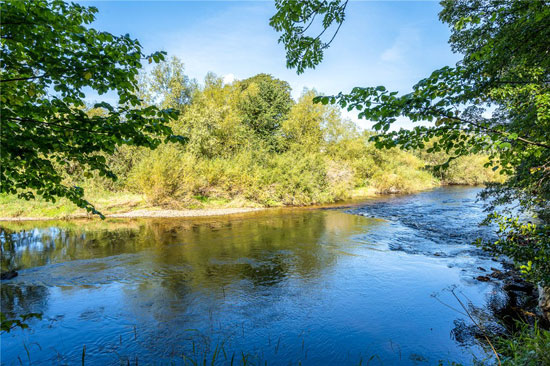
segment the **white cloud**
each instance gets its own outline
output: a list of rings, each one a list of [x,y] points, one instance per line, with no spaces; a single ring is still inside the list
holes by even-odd
[[[231,84],[235,79],[235,75],[232,73],[228,73],[230,74],[223,75],[222,79],[224,84]]]
[[[419,46],[420,40],[419,32],[413,28],[402,28],[391,46],[383,51],[380,57],[381,61],[396,63],[403,62],[407,58],[407,54],[409,53]]]
[[[380,57],[382,61],[390,62],[394,62],[399,61],[402,57],[402,50],[395,45],[385,50]]]
[[[207,72],[214,72],[219,75],[237,75],[242,78],[246,78],[262,72],[272,73],[272,69],[284,68],[284,51],[277,43],[278,34],[268,25],[269,15],[274,12],[274,6],[266,6],[260,3],[234,3],[237,5],[225,7],[219,11],[214,5],[210,15],[183,29],[176,29],[162,35],[164,48],[171,54],[180,58],[186,63],[186,70],[189,75],[201,80]]]

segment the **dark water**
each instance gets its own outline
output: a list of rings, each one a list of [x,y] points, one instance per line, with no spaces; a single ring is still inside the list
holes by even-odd
[[[458,307],[457,301],[446,288],[456,285],[456,293],[480,307],[494,291],[493,285],[474,280],[482,267],[499,266],[467,243],[490,232],[476,225],[484,216],[474,188],[444,188],[415,195],[377,199],[349,209],[279,210],[221,218],[161,220],[157,219],[55,222],[2,223],[2,268],[20,268],[18,278],[1,283],[1,311],[11,316],[33,312],[43,312],[43,320],[30,320],[29,330],[17,330],[1,335],[1,364],[81,364],[84,344],[86,364],[176,364],[211,363],[214,356],[216,364],[242,364],[245,357],[247,364],[357,365],[363,363],[393,365],[437,364],[438,360],[451,360],[471,364],[473,357],[483,358],[488,356],[475,342],[458,342],[455,331],[465,317],[448,306]]]

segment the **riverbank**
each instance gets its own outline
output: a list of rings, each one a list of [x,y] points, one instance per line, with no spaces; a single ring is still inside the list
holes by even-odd
[[[145,198],[141,195],[126,193],[113,193],[106,197],[93,197],[96,199],[90,199],[107,218],[162,218],[217,216],[251,212],[265,209],[246,202],[206,202],[201,207],[183,208],[161,207],[147,204]],[[0,221],[26,221],[93,218],[95,216],[77,207],[67,200],[60,200],[54,203],[48,202],[40,199],[29,201],[23,200],[12,196],[2,195],[0,199]]]
[[[392,195],[412,194],[427,191],[434,188],[420,189],[414,192],[403,192],[395,191],[382,193],[371,187],[354,188],[349,194],[347,198],[334,202],[325,202],[309,205],[287,205],[265,206],[243,199],[224,200],[220,199],[195,199],[190,202],[174,202],[170,205],[158,206],[149,204],[144,195],[122,192],[92,192],[88,198],[106,218],[168,218],[222,216],[260,211],[275,207],[284,208],[316,209],[353,207],[367,200]],[[99,217],[79,208],[66,199],[60,199],[54,203],[46,201],[39,197],[37,199],[28,201],[12,195],[0,194],[0,222],[34,221],[53,220],[67,220],[90,219]],[[466,187],[474,187],[470,185],[459,185]]]
[[[216,209],[207,209],[185,210],[168,210],[164,209],[152,210],[144,209],[115,214],[106,214],[105,218],[167,218],[190,217],[219,216],[251,212],[262,210],[265,208],[220,208]],[[79,219],[92,217],[91,215],[85,214],[76,214],[63,217],[0,217],[0,221],[35,221],[46,220],[69,219]]]
[[[242,199],[227,200],[219,199],[195,199],[191,202],[180,203],[176,202],[167,206],[156,206],[147,203],[144,195],[122,192],[91,192],[89,200],[95,204],[96,208],[108,218],[168,218],[191,217],[221,216],[253,212],[269,208],[256,203]],[[0,195],[0,221],[28,221],[51,220],[68,220],[98,217],[77,207],[65,198],[52,203],[39,198],[29,201],[18,198],[12,195]],[[362,188],[351,191],[349,199],[354,200],[373,198],[380,195],[373,188]],[[318,208],[339,206],[338,202],[307,206],[313,208]],[[341,204],[349,204],[348,200],[339,202]],[[286,206],[290,207],[305,207],[303,206]]]

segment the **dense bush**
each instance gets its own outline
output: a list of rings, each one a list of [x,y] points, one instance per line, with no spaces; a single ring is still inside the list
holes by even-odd
[[[205,203],[272,206],[287,205],[305,205],[332,202],[350,197],[357,188],[365,188],[381,193],[413,192],[433,187],[441,183],[462,184],[479,184],[495,179],[495,172],[482,167],[487,158],[483,156],[469,156],[453,161],[448,171],[441,175],[429,167],[444,163],[449,157],[443,153],[429,155],[422,151],[408,152],[397,149],[379,150],[369,140],[372,133],[359,130],[353,122],[342,119],[338,108],[314,103],[315,91],[305,91],[298,101],[291,99],[289,84],[264,73],[245,80],[227,84],[213,74],[208,74],[202,86],[185,76],[182,62],[172,59],[153,70],[149,76],[142,78],[141,92],[144,100],[180,110],[180,116],[171,126],[174,132],[189,138],[186,145],[167,143],[153,151],[128,147],[119,148],[113,155],[104,157],[119,179],[115,183],[99,176],[80,176],[78,166],[64,166],[67,183],[83,185],[90,190],[130,191],[144,196],[149,204],[176,208],[200,207]]]

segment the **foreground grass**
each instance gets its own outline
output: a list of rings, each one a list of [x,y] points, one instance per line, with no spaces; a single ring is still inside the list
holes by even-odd
[[[513,334],[507,337],[499,337],[495,342],[495,346],[498,352],[501,356],[502,366],[527,366],[550,365],[550,331],[543,329],[536,323],[532,326],[528,324],[520,325],[519,330]]]

